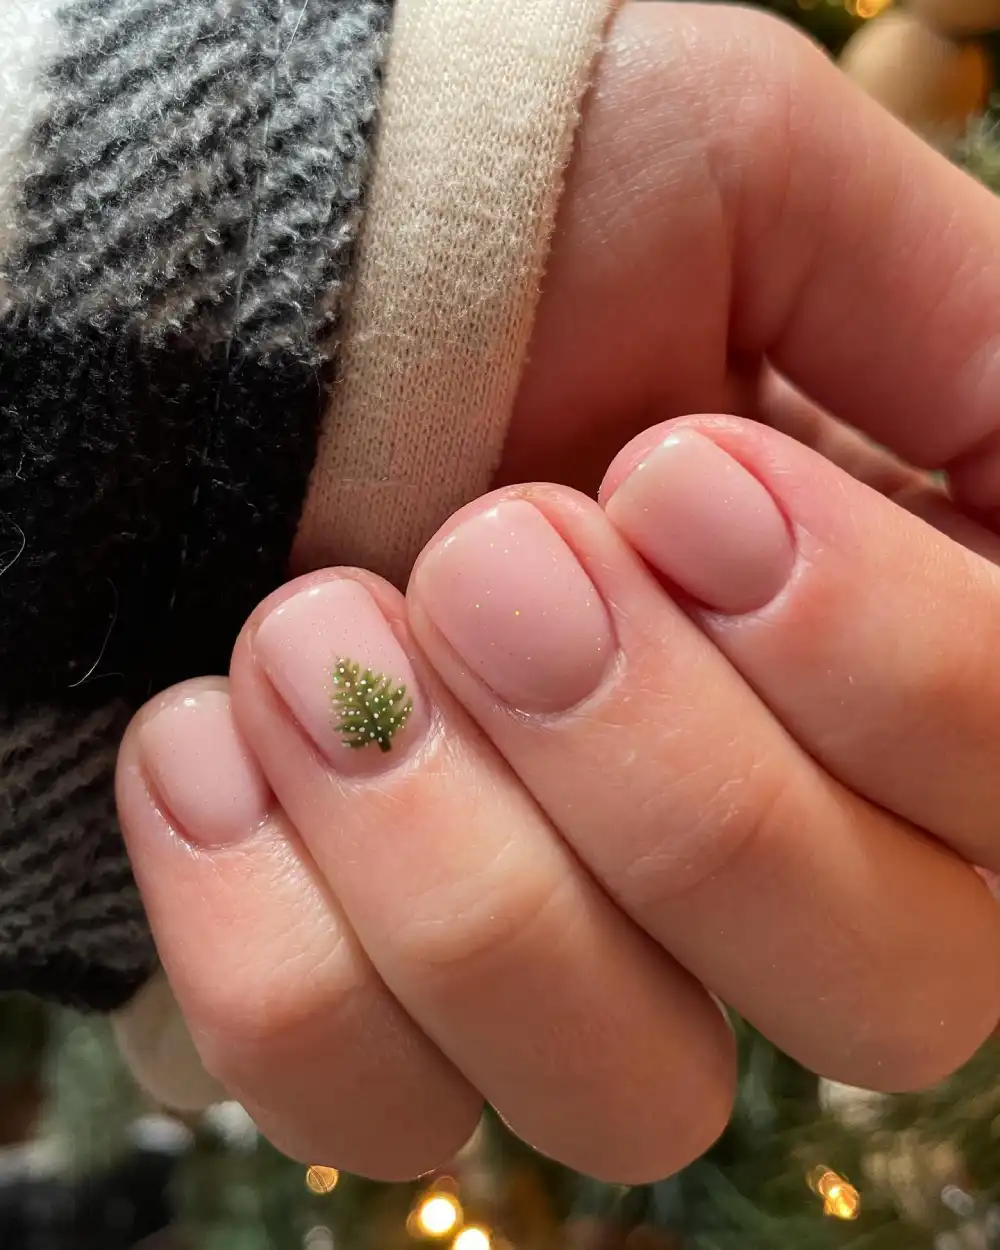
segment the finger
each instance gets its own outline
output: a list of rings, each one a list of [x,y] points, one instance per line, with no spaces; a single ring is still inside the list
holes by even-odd
[[[996,564],[1000,564],[1000,536],[957,507],[935,476],[914,469],[823,411],[778,375],[770,373],[765,378],[756,406],[754,417],[815,451],[859,481],[877,491],[956,542]]]
[[[840,788],[799,748],[699,628],[679,610],[594,503],[557,487],[534,487],[492,496],[461,512],[418,561],[408,595],[411,628],[439,673],[490,736],[564,836],[614,897],[697,977],[802,1063],[830,1077],[872,1088],[910,1087],[933,1082],[970,1056],[990,1031],[1000,1008],[1000,914],[978,876],[952,853]],[[788,541],[782,521],[772,521],[769,538],[778,559]],[[919,994],[908,989],[913,968],[919,968]]]
[[[412,1024],[375,975],[234,728],[225,682],[198,682],[179,687],[147,706],[128,731],[119,761],[118,796],[123,829],[163,962],[205,1065],[248,1109],[263,1132],[284,1151],[307,1162],[331,1164],[369,1176],[399,1180],[411,1178],[450,1157],[473,1133],[481,1106],[479,1097]]]
[[[810,448],[853,477],[890,498],[930,488],[931,478],[873,443],[858,432],[835,419],[774,371],[765,370],[761,379],[754,418]]]
[[[162,968],[156,971],[139,992],[111,1021],[116,1041],[132,1075],[143,1090],[164,1107],[183,1113],[199,1113],[230,1096],[223,1085],[208,1073],[195,1046],[185,1019]]]
[[[704,991],[624,917],[585,874],[497,756],[449,699],[409,644],[400,595],[369,575],[328,573],[296,582],[266,602],[250,621],[234,654],[232,681],[237,719],[272,785],[381,976],[410,1014],[522,1137],[546,1153],[586,1173],[620,1181],[647,1180],[673,1172],[709,1146],[728,1119],[733,1079],[732,1036],[723,1018]],[[396,695],[380,708],[368,703],[361,722],[343,720],[344,706],[359,706],[356,695],[331,683],[343,667],[352,683],[391,675]],[[378,709],[382,747],[347,745],[373,730]],[[413,705],[401,729],[397,718],[410,700]]]
[[[501,480],[528,480],[554,472],[553,458],[568,442],[594,449],[584,479],[629,436],[656,421],[692,411],[742,411],[725,392],[734,362],[767,358],[818,404],[921,467],[953,467],[959,496],[977,507],[1000,501],[1000,465],[996,395],[1000,386],[1000,218],[993,195],[930,149],[855,88],[804,38],[770,16],[729,6],[649,3],[625,6],[615,22],[589,104],[562,208]]]
[[[626,448],[609,472],[605,493],[607,515],[661,575],[699,602],[695,615],[705,630],[808,752],[849,786],[950,843],[961,855],[987,868],[1000,868],[1000,668],[996,663],[996,623],[1000,616],[1000,570],[942,535],[815,453],[764,427],[727,418],[707,418],[655,428]],[[788,559],[761,562],[760,540],[772,541],[769,523],[781,528]],[[743,581],[734,604],[734,568]]]

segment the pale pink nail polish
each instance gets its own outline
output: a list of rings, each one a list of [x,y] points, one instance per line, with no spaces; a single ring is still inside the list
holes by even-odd
[[[228,694],[219,690],[205,690],[182,697],[159,710],[141,725],[138,741],[143,770],[179,833],[190,841],[207,846],[233,844],[252,834],[267,818],[271,804],[270,790],[256,761],[235,728]]]
[[[627,475],[606,503],[606,514],[653,567],[693,598],[715,611],[736,615],[758,610],[774,599],[786,583],[794,564],[794,550],[787,523],[764,484],[711,440],[690,429],[673,432]]]
[[[505,703],[524,711],[553,713],[567,710],[594,692],[614,654],[615,644],[609,615],[600,597],[571,549],[538,509],[524,500],[508,500],[470,518],[449,533],[419,564],[413,586],[425,611],[460,657]]]
[[[394,764],[425,731],[430,719],[408,658],[373,597],[356,581],[342,579],[317,584],[285,600],[259,625],[254,644],[255,655],[276,691],[328,761],[339,771],[348,774],[370,773]]]

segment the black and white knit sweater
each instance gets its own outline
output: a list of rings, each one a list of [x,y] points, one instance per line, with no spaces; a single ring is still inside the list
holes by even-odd
[[[453,509],[484,491],[498,462],[525,358],[547,249],[586,88],[615,0],[57,0],[0,0],[0,993],[15,988],[92,1010],[128,1009],[128,1049],[152,1086],[166,1089],[156,1065],[184,1032],[162,977],[149,982],[156,954],[115,819],[112,778],[120,734],[134,710],[166,684],[227,668],[230,649],[248,612],[286,576],[292,541],[309,562],[362,564],[400,581],[422,545]]]
[[[392,0],[3,0],[0,26],[0,990],[23,989],[79,1006],[111,1011],[127,1001],[150,973],[156,957],[114,818],[113,773],[117,742],[132,710],[166,683],[227,667],[229,649],[247,612],[283,578],[336,355],[338,327],[364,202]]]

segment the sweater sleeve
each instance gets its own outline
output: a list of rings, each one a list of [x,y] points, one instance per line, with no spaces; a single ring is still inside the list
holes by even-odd
[[[392,0],[8,0],[0,13],[0,990],[25,990],[80,1007],[112,1011],[130,1000],[155,967],[154,949],[115,820],[113,779],[117,742],[132,711],[162,686],[200,673],[226,671],[230,647],[247,613],[284,578],[327,400],[368,179]]]
[[[317,562],[368,567],[403,587],[419,551],[453,512],[488,489],[498,467],[526,359],[557,212],[587,88],[618,0],[396,0],[374,172],[358,254],[356,291],[345,317],[341,384],[331,397],[296,545],[299,568]]]
[[[224,668],[243,618],[286,574],[295,535],[294,566],[358,562],[402,583],[418,549],[450,511],[486,488],[499,458],[528,344],[559,195],[589,74],[613,0],[50,0],[10,0],[0,11],[0,767],[0,986],[117,1014],[125,1051],[150,1086],[178,1089],[168,1069],[180,1056],[191,1105],[207,1087],[162,976],[114,816],[113,773],[119,735],[135,707],[167,683]]]

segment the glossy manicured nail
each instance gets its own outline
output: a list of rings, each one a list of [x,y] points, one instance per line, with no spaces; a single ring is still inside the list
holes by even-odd
[[[255,655],[279,695],[334,769],[347,774],[372,773],[394,763],[427,728],[428,714],[409,660],[373,597],[357,582],[345,579],[320,583],[285,600],[259,625],[254,644]]]
[[[266,821],[271,803],[270,791],[257,763],[235,728],[228,694],[219,690],[204,690],[179,697],[150,716],[140,728],[138,742],[143,771],[165,808],[167,817],[188,841],[208,846],[232,845],[249,836]]]
[[[795,554],[787,524],[767,489],[751,473],[708,438],[691,430],[674,431],[639,462],[612,493],[605,506],[607,516],[651,565],[690,596],[712,609],[735,616],[761,609],[781,591],[791,572]]]
[[[425,611],[464,663],[506,703],[523,711],[552,713],[568,710],[595,690],[616,649],[610,620],[603,602],[569,546],[535,506],[523,500],[507,500],[462,522],[424,556],[416,571],[412,587]]]

